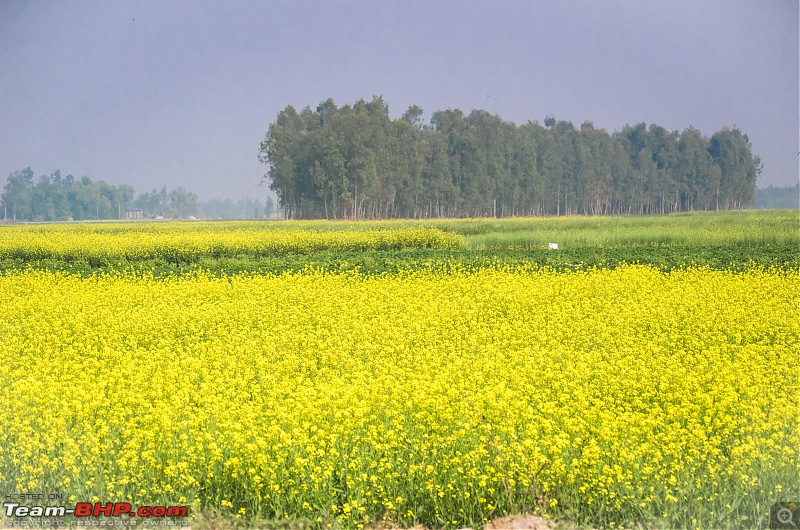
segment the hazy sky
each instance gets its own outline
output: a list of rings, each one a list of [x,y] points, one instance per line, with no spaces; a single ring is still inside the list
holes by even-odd
[[[1,0],[0,5],[0,186],[10,172],[30,166],[37,177],[55,170],[116,184],[128,183],[140,193],[163,185],[191,189],[203,200],[218,197],[266,196],[267,187],[258,185],[266,169],[256,158],[268,125],[288,103],[300,108],[331,98],[340,105],[381,94],[396,118],[412,103],[422,106],[427,120],[433,111],[447,108],[484,109],[518,124],[552,115],[579,124],[588,120],[610,132],[641,121],[679,131],[692,124],[708,137],[723,126],[736,126],[747,134],[764,167],[759,186],[797,183],[800,122],[798,0],[502,1],[339,2],[321,1],[29,1]]]

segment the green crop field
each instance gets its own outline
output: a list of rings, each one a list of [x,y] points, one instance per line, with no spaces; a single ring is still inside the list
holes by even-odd
[[[313,268],[333,271],[356,270],[362,273],[379,273],[422,268],[445,268],[456,265],[475,268],[498,264],[547,266],[562,270],[596,267],[612,268],[622,263],[648,264],[664,270],[692,265],[739,270],[755,266],[797,268],[800,264],[800,216],[794,211],[744,211],[740,212],[702,212],[664,216],[651,216],[399,221],[269,221],[86,223],[0,226],[0,270],[14,270],[27,267],[90,274],[112,268],[168,274],[202,270],[214,273],[276,273]],[[559,244],[558,251],[548,251],[548,243]]]

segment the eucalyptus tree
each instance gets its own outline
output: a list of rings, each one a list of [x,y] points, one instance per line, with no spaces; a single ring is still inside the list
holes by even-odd
[[[716,198],[716,209],[738,209],[753,202],[756,182],[762,167],[760,158],[752,155],[749,138],[736,128],[730,129],[726,127],[712,135],[709,144],[709,151],[715,163],[720,169],[720,183],[717,189]]]

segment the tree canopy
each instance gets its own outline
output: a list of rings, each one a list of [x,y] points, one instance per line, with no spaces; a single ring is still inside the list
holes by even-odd
[[[397,119],[390,119],[388,106],[380,96],[339,107],[330,99],[299,111],[290,105],[278,113],[259,148],[259,160],[268,167],[265,177],[288,217],[328,219],[462,217],[598,214],[648,214],[711,209],[738,209],[752,205],[762,161],[753,155],[748,137],[736,128],[724,128],[707,138],[691,126],[678,133],[656,125],[626,125],[621,131],[610,133],[588,121],[576,127],[570,122],[548,116],[542,125],[535,121],[518,126],[480,109],[466,114],[457,108],[433,112],[430,124],[423,123],[423,109],[413,104]]]

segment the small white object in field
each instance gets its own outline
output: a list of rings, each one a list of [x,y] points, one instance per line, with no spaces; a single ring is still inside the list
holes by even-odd
[[[559,248],[557,243],[549,243],[548,246],[548,250],[556,250]]]

